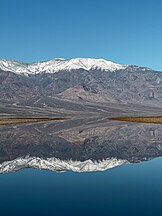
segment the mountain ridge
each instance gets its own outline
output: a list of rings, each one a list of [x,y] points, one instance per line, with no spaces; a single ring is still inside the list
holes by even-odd
[[[3,67],[1,59],[0,63],[0,103],[14,104],[22,106],[53,107],[70,109],[75,110],[75,109],[84,110],[86,109],[86,103],[92,103],[94,108],[98,104],[117,104],[141,104],[156,107],[154,106],[162,107],[162,73],[145,67],[122,65],[117,64],[101,59],[83,59],[79,58],[71,60],[55,59],[50,61],[39,63],[42,65],[37,65],[37,63],[32,63],[31,70],[35,72],[26,71],[22,68],[29,66],[18,62],[19,67],[17,67],[17,62],[13,64],[10,64],[6,61],[7,66]]]
[[[5,161],[4,163],[0,164],[0,174],[3,173],[17,171],[21,169],[28,168],[42,169],[47,170],[61,172],[65,171],[82,172],[86,172],[103,171],[109,169],[125,164],[129,164],[129,162],[125,160],[113,158],[109,158],[102,161],[95,161],[89,160],[91,159],[82,162],[80,161],[74,161],[70,160],[64,161],[57,158],[50,158],[42,159],[44,158],[25,156],[27,157],[18,158],[12,161]]]
[[[106,59],[88,58],[75,58],[68,60],[67,60],[60,58],[56,58],[48,61],[35,62],[31,63],[25,63],[13,60],[8,60],[0,59],[0,69],[7,71],[11,71],[17,73],[23,73],[27,75],[29,74],[40,73],[45,71],[49,73],[54,73],[63,70],[70,70],[68,71],[79,69],[91,70],[92,69],[98,69],[110,71],[113,71],[126,68],[127,66],[128,65],[117,64],[111,61],[105,60]]]

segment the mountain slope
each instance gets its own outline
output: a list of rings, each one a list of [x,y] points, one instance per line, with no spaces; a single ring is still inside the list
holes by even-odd
[[[22,168],[31,167],[41,169],[57,170],[90,171],[107,169],[116,165],[119,165],[119,162],[135,163],[152,159],[157,157],[162,156],[162,128],[160,125],[148,124],[143,124],[120,122],[113,122],[109,121],[105,118],[100,122],[94,119],[83,118],[83,119],[78,118],[77,120],[70,119],[64,122],[57,122],[39,123],[24,125],[23,124],[15,126],[9,125],[0,127],[0,138],[1,142],[0,155],[0,172],[13,171]]]
[[[53,59],[49,61],[43,62],[37,62],[29,64],[30,63],[25,63],[14,61],[0,60],[0,69],[4,70],[5,71],[11,71],[19,74],[23,73],[27,75],[28,74],[33,74],[43,72],[53,73],[58,72],[62,70],[66,70],[70,71],[73,70],[82,69],[86,70],[97,69],[95,68],[102,70],[113,71],[126,68],[127,66],[114,63],[113,62],[102,59],[81,58],[72,59],[68,60],[57,58],[59,59]]]
[[[80,107],[86,103],[101,104],[138,104],[162,107],[162,73],[157,71],[152,70],[146,67],[130,66],[120,65],[101,59],[73,59],[71,60],[55,59],[50,61],[46,62],[28,64],[20,63],[13,61],[7,61],[1,60],[0,65],[0,103],[6,102],[12,104],[27,106],[48,107],[53,107],[62,108],[67,107],[66,104],[71,103],[70,107],[67,109],[71,109],[71,105],[75,104]]]
[[[49,158],[45,159],[33,157],[25,157],[23,158],[18,158],[12,161],[5,162],[2,164],[0,164],[0,173],[11,172],[26,168],[45,169],[47,170],[60,172],[64,171],[83,172],[87,172],[102,171],[113,168],[114,167],[130,163],[127,161],[114,158],[107,159],[103,161],[96,161],[88,160],[83,162],[79,161],[73,161],[71,160],[67,161],[63,161],[56,158]]]

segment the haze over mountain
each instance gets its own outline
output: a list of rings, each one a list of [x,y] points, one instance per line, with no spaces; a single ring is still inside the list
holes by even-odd
[[[101,105],[106,106],[106,104],[114,104],[118,105],[129,104],[143,105],[157,107],[162,107],[162,73],[149,68],[131,65],[124,65],[118,64],[102,59],[79,58],[68,60],[58,58],[45,62],[25,63],[8,60],[0,60],[0,105],[8,104],[16,106],[28,106],[46,108],[51,107],[61,109],[82,111],[86,109],[87,111],[87,104],[90,104],[94,106]]]

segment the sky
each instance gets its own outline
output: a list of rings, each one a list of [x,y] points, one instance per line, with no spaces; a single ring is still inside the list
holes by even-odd
[[[138,65],[145,66],[162,71],[162,60],[161,56],[162,50],[162,0],[0,0],[0,58],[7,59],[12,59],[26,62],[43,61],[59,57],[69,59],[78,57],[103,58],[117,63]]]

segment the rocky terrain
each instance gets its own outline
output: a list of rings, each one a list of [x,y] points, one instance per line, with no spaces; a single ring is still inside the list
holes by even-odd
[[[69,60],[59,59],[54,59],[50,61],[34,63],[29,64],[12,61],[0,60],[0,106],[6,105],[14,106],[14,107],[18,106],[43,108],[47,109],[51,108],[60,109],[68,111],[70,110],[75,111],[89,111],[89,105],[95,107],[99,105],[106,107],[111,104],[117,106],[121,106],[124,104],[130,106],[130,104],[136,105],[140,105],[148,107],[162,107],[162,73],[145,67],[122,65],[101,59],[73,59]]]
[[[108,120],[108,117],[119,116],[160,116],[162,105],[162,73],[145,67],[122,65],[101,59],[73,59],[69,60],[59,59],[56,59],[45,62],[38,62],[29,64],[13,61],[0,60],[0,118],[21,117],[68,117],[66,121],[39,123],[30,123],[19,125],[0,125],[0,172],[2,173],[17,170],[28,167],[40,169],[48,169],[54,171],[63,171],[70,170],[78,172],[104,170],[127,163],[134,163],[151,159],[162,155],[162,127],[158,125],[119,122]]]
[[[12,126],[0,126],[0,138],[1,142],[0,149],[0,173],[12,171],[28,167],[42,169],[47,169],[55,171],[71,170],[76,171],[92,171],[103,170],[127,163],[135,163],[162,156],[162,126],[160,125],[117,122],[113,122],[105,119],[101,120],[92,118],[92,119],[69,120],[64,122],[36,123],[33,124]]]

